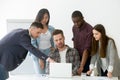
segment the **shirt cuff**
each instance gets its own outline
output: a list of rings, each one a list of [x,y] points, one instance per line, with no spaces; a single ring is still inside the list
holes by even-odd
[[[50,58],[47,58],[46,61],[46,62],[50,62],[49,61]]]
[[[90,70],[93,70],[94,68],[94,64],[90,64],[90,67],[89,65]]]
[[[108,72],[113,72],[113,66],[108,66]]]

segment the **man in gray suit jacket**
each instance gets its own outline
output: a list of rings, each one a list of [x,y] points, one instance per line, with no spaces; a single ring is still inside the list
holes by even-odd
[[[19,66],[24,60],[28,52],[29,51],[39,58],[45,60],[50,61],[48,62],[53,62],[53,60],[51,59],[36,48],[32,46],[31,42],[31,38],[37,38],[40,34],[42,32],[43,26],[41,23],[33,22],[30,27],[29,29],[18,29],[14,30],[8,34],[0,40],[0,65],[1,65],[5,68],[6,72],[12,71],[13,70]],[[2,77],[1,74],[0,77]]]

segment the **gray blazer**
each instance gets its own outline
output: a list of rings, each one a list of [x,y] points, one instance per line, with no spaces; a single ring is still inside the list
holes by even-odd
[[[120,76],[120,61],[117,51],[114,47],[114,45],[113,40],[109,39],[107,49],[106,55],[107,67],[107,69],[109,65],[113,66],[113,72],[112,73],[114,77],[116,77]],[[92,56],[91,60],[91,64],[95,64],[95,62],[97,62],[97,66],[96,64],[97,68],[98,74],[101,75],[101,65],[102,65],[100,57],[98,53],[98,52],[93,56]]]

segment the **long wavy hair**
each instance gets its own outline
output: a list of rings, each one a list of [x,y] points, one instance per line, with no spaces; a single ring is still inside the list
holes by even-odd
[[[98,49],[99,49],[100,58],[101,56],[102,58],[106,57],[106,53],[108,42],[109,38],[110,39],[106,34],[106,32],[104,26],[100,24],[96,24],[98,25],[95,25],[93,29],[101,33],[101,37],[99,41],[96,41],[94,37],[92,39],[92,49],[91,54],[93,55],[97,53]],[[100,45],[99,43],[100,40]],[[99,46],[100,46],[100,47],[99,48]]]
[[[46,14],[48,14],[48,19],[47,26],[49,24],[50,16],[48,9],[42,8],[44,9],[41,9],[38,13],[36,17],[35,22],[41,22],[42,18],[43,20],[44,14],[48,13]]]

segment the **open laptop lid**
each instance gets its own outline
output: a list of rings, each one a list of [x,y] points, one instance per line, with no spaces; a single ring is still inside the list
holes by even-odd
[[[68,78],[72,77],[72,64],[70,63],[50,63],[49,70],[49,77],[55,77]]]

